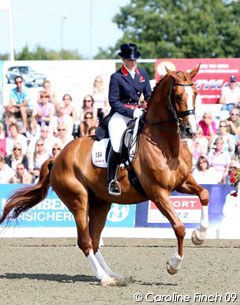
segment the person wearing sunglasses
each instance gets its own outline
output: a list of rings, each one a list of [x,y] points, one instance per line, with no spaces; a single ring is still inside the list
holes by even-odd
[[[67,131],[68,126],[63,122],[62,122],[58,124],[57,130],[58,132],[56,138],[57,142],[63,147],[74,139],[73,135],[68,133],[68,129]]]
[[[233,107],[231,111],[230,110],[230,115],[227,119],[228,131],[232,134],[236,136],[239,136],[240,134],[240,111],[238,107]]]
[[[88,136],[92,135],[90,133],[90,128],[95,127],[96,127],[95,121],[93,115],[93,113],[91,112],[86,112],[84,116],[84,120],[80,123],[80,136]]]
[[[19,163],[23,163],[26,169],[28,169],[28,159],[27,155],[23,153],[21,144],[20,143],[16,143],[14,146],[11,154],[6,156],[5,159],[6,163],[14,170],[16,171],[16,169]]]
[[[52,149],[51,157],[54,159],[59,155],[63,147],[64,146],[59,145],[61,144],[57,142],[53,144]]]
[[[223,141],[223,150],[231,155],[231,157],[232,157],[235,151],[236,140],[235,136],[229,133],[228,130],[228,125],[226,120],[221,120],[219,123],[218,134],[216,135],[212,138],[212,142],[211,149],[215,148],[214,147],[214,144],[218,136],[222,137]]]
[[[6,123],[7,123],[9,116],[14,115],[18,118],[22,118],[22,128],[21,133],[25,133],[25,132],[27,128],[27,116],[28,108],[30,100],[30,97],[23,83],[23,77],[21,76],[16,76],[14,80],[15,82],[16,87],[10,90],[10,98],[8,106],[6,108]]]
[[[17,184],[31,184],[33,181],[33,176],[28,172],[23,163],[19,163],[16,168],[16,173],[12,178],[10,181],[10,183]]]

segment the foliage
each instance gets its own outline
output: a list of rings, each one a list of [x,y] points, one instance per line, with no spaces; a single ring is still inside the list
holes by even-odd
[[[64,49],[63,51],[59,52],[52,50],[48,50],[40,46],[36,46],[36,48],[32,51],[30,51],[28,46],[25,46],[21,51],[15,54],[15,60],[59,60],[63,59],[72,60],[83,59],[83,57],[79,55],[77,51],[67,50]],[[0,55],[0,60],[4,60],[8,59],[8,54],[2,54],[4,55]]]
[[[145,58],[192,58],[233,57],[239,57],[240,45],[239,46],[240,36],[239,18],[240,12],[240,1],[228,0],[215,0],[214,3],[210,0],[203,1],[199,0],[131,0],[129,4],[119,9],[120,13],[115,16],[113,20],[124,33],[122,38],[116,43],[115,50],[124,42],[136,42]],[[113,58],[118,58],[112,49],[99,52],[99,56],[108,54]]]
[[[122,38],[117,41],[115,46],[106,49],[100,48],[94,59],[112,59],[119,58],[117,52],[121,44],[127,42],[137,42],[143,58],[209,58],[216,57],[220,58],[235,57],[239,57],[240,51],[240,0],[204,0],[129,0],[129,4],[120,8],[120,12],[113,18],[113,21],[123,33]],[[37,46],[35,50],[31,51],[26,45],[19,53],[15,54],[15,58],[19,60],[39,60],[82,59],[84,58],[75,51],[65,50],[61,52],[50,50]],[[6,59],[7,54],[0,54],[0,59]]]

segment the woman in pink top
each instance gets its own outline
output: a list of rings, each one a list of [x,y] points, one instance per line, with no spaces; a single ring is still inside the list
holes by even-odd
[[[213,120],[212,113],[210,112],[205,112],[203,115],[202,121],[201,119],[199,122],[199,127],[201,127],[203,131],[203,135],[209,140],[215,135],[217,130],[216,125],[216,124]]]

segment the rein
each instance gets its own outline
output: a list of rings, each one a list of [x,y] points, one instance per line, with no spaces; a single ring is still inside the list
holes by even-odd
[[[195,84],[193,83],[185,84],[179,83],[175,83],[173,79],[171,79],[171,86],[170,93],[168,97],[169,101],[169,109],[173,116],[173,118],[168,120],[163,120],[156,122],[147,122],[145,119],[144,122],[150,125],[159,125],[165,123],[172,122],[176,122],[180,127],[180,123],[181,119],[182,118],[189,115],[195,115],[195,110],[193,109],[188,110],[180,112],[176,112],[173,108],[172,105],[171,100],[174,95],[174,93],[173,88],[176,86],[181,86],[183,87],[192,86]],[[169,128],[162,128],[166,130],[172,130]]]

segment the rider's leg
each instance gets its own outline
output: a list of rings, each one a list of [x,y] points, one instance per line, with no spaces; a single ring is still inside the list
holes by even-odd
[[[108,180],[109,186],[108,188],[109,194],[113,195],[118,196],[121,194],[121,190],[120,185],[117,180],[117,172],[118,166],[120,162],[120,149],[122,136],[127,127],[127,124],[130,120],[130,118],[125,117],[119,113],[115,113],[111,118],[108,126],[111,144],[112,148],[109,155],[108,162]]]
[[[107,172],[108,180],[108,192],[110,195],[114,195],[117,196],[121,195],[121,188],[119,182],[117,181],[117,177],[118,169],[120,162],[120,153],[117,153],[111,148],[108,159],[108,168]]]

